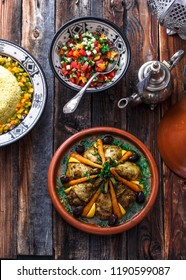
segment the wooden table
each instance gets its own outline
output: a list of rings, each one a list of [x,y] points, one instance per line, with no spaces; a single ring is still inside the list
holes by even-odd
[[[118,110],[117,103],[120,98],[131,94],[136,83],[138,70],[144,62],[155,59],[167,60],[179,49],[186,49],[186,42],[177,36],[167,36],[165,28],[159,26],[156,18],[149,13],[146,1],[123,0],[58,0],[54,1],[40,0],[14,0],[10,1],[0,0],[0,37],[14,42],[22,46],[33,54],[42,66],[46,75],[48,86],[48,95],[47,104],[43,116],[31,132],[19,141],[13,144],[0,149],[0,257],[4,259],[97,259],[186,259],[186,181],[177,176],[166,167],[161,159],[157,146],[157,126],[164,113],[171,105],[181,100],[185,89],[183,72],[186,61],[186,56],[172,72],[174,83],[171,98],[151,111],[147,106],[143,105],[133,108],[129,106],[126,110]],[[111,126],[124,129],[133,134],[146,144],[154,157],[159,169],[159,194],[153,209],[145,219],[137,226],[127,232],[113,236],[95,236],[76,230],[64,221],[53,208],[47,189],[47,172],[50,161],[55,151],[63,141],[75,133],[83,129],[96,126]],[[126,76],[118,85],[106,92],[86,96],[74,114],[64,115],[62,111],[63,105],[75,94],[55,80],[48,61],[48,56],[51,40],[56,30],[67,21],[75,17],[88,15],[97,16],[107,18],[119,26],[127,36],[131,46],[131,63]]]

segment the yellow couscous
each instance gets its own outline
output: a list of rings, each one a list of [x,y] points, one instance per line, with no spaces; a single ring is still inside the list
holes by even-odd
[[[10,130],[16,126],[25,118],[29,111],[32,104],[33,92],[33,86],[29,77],[28,73],[20,66],[18,62],[9,57],[0,56],[0,134],[4,133]]]
[[[16,113],[16,106],[19,102],[21,98],[21,89],[14,75],[8,70],[4,67],[0,65],[0,122],[1,126],[4,123]]]

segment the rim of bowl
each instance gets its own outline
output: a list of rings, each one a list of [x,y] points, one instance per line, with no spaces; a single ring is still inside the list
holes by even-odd
[[[50,163],[48,171],[48,190],[52,201],[54,206],[63,219],[67,222],[72,226],[78,229],[88,233],[102,235],[106,235],[117,234],[126,231],[130,229],[142,221],[148,213],[154,204],[157,196],[159,185],[159,180],[157,167],[155,161],[150,152],[148,148],[137,138],[131,134],[123,130],[111,127],[96,127],[83,130],[75,134],[62,143],[56,151]],[[60,201],[57,195],[56,190],[56,180],[58,168],[60,164],[61,160],[63,156],[70,147],[80,140],[85,136],[92,134],[101,134],[100,133],[107,134],[109,133],[128,140],[134,144],[145,156],[148,160],[152,176],[151,189],[147,202],[142,210],[133,217],[128,221],[120,225],[112,227],[100,227],[96,225],[92,224],[87,224],[80,221],[67,212],[63,205]]]
[[[129,42],[126,36],[118,26],[114,23],[104,18],[97,17],[91,16],[86,16],[84,17],[80,17],[70,20],[60,27],[55,34],[52,40],[49,52],[49,62],[52,70],[56,78],[64,85],[72,90],[77,91],[81,90],[79,89],[77,89],[67,83],[60,78],[55,69],[52,58],[53,47],[56,39],[57,39],[60,33],[69,26],[74,23],[83,20],[95,20],[101,22],[103,22],[113,27],[120,35],[124,40],[126,45],[128,55],[127,56],[127,62],[124,70],[119,78],[120,79],[118,79],[110,85],[103,89],[96,88],[93,90],[89,90],[89,93],[100,92],[104,91],[112,87],[120,81],[125,75],[126,74],[130,64],[131,60],[131,50]]]
[[[0,144],[0,147],[7,146],[14,143],[22,138],[27,134],[33,129],[40,119],[43,113],[46,106],[48,95],[48,89],[47,82],[44,71],[43,70],[39,62],[38,61],[31,53],[21,46],[11,41],[4,39],[0,39],[0,41],[7,43],[14,46],[15,47],[22,50],[24,52],[30,56],[37,65],[39,70],[40,70],[43,77],[44,83],[44,89],[46,93],[45,96],[41,112],[40,113],[35,120],[35,121],[25,132],[8,143]],[[1,54],[10,56],[13,60],[17,61],[21,66],[28,74],[31,81],[32,81],[32,77],[30,75],[28,71],[25,67],[18,59],[11,55],[5,52],[3,53],[0,51]],[[21,123],[15,127],[16,128],[18,128]],[[29,112],[27,116],[28,118],[29,114]],[[8,132],[5,133],[9,133],[9,130]]]

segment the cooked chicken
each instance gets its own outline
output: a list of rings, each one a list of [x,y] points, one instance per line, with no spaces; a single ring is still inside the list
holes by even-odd
[[[112,204],[110,194],[108,193],[105,194],[101,193],[96,202],[96,215],[102,220],[108,219],[112,213]]]
[[[104,145],[105,158],[107,162],[108,161],[111,159],[114,160],[119,160],[122,156],[122,149],[119,147],[115,145]]]
[[[96,189],[93,184],[89,182],[85,182],[80,184],[74,185],[68,196],[71,206],[72,205],[78,206],[79,205],[83,205],[89,201],[94,193],[95,193]]]
[[[69,201],[70,205],[77,206],[84,206],[85,204],[85,202],[80,199],[79,198],[75,192],[73,191],[75,190],[71,190],[68,195],[67,197]]]
[[[83,156],[88,159],[95,163],[101,163],[101,160],[97,150],[94,146],[93,146],[89,148],[84,152]]]
[[[141,172],[139,166],[138,166],[134,163],[127,161],[125,163],[117,165],[115,169],[119,175],[131,181],[131,180],[135,180],[139,178],[141,174]]]
[[[133,191],[123,184],[121,183],[120,182],[116,188],[116,194],[118,202],[122,205],[125,210],[131,207],[135,200],[136,200],[136,196],[134,191]]]
[[[67,175],[70,180],[77,179],[83,177],[87,176],[86,175],[86,174],[90,174],[90,175],[98,173],[98,169],[97,168],[93,168],[86,165],[82,163],[78,163],[78,162],[76,163],[68,163],[68,167],[66,173],[66,177]]]

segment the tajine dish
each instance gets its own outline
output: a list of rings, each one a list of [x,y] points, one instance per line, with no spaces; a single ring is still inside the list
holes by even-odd
[[[149,151],[140,141],[130,134],[124,131],[115,128],[100,127],[85,130],[71,137],[63,144],[60,147],[55,154],[50,165],[48,178],[49,190],[52,200],[56,208],[65,220],[74,226],[91,233],[102,234],[109,234],[118,233],[128,229],[141,221],[151,208],[156,198],[158,187],[158,178],[156,165]]]

